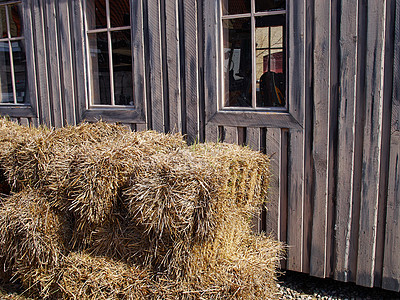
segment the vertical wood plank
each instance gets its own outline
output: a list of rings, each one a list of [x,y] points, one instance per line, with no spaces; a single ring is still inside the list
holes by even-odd
[[[326,255],[326,238],[327,193],[327,161],[329,97],[329,87],[330,25],[330,2],[324,1],[317,1],[315,4],[315,11],[314,15],[315,19],[314,64],[319,67],[314,69],[314,98],[313,121],[313,136],[312,159],[313,181],[313,217],[310,266],[310,274],[314,276],[325,277]]]
[[[53,125],[51,108],[50,103],[50,99],[49,84],[47,74],[47,60],[46,41],[44,32],[45,25],[44,27],[43,8],[44,2],[41,0],[39,1],[32,1],[32,11],[33,19],[34,35],[36,43],[35,42],[36,64],[36,69],[38,88],[39,115],[40,117],[39,122],[48,126]]]
[[[365,104],[365,114],[363,156],[360,217],[357,274],[356,284],[370,287],[374,286],[374,276],[376,269],[377,252],[378,218],[383,199],[379,198],[380,173],[380,169],[382,150],[381,146],[382,134],[382,109],[384,105],[383,100],[383,80],[380,73],[383,70],[384,46],[383,42],[385,37],[386,7],[384,2],[368,1],[367,22],[367,48],[365,70],[366,77],[365,84],[366,95]]]
[[[58,33],[57,23],[58,19],[56,11],[56,7],[57,5],[54,0],[45,0],[44,5],[45,31],[46,39],[45,46],[47,50],[48,66],[47,80],[49,81],[50,93],[50,99],[53,121],[55,127],[62,127],[64,124],[64,120],[63,103],[61,87],[61,73],[59,56]]]
[[[206,125],[206,132],[205,141],[208,142],[219,142],[218,135],[218,126],[214,125]]]
[[[382,284],[382,288],[400,292],[400,259],[398,253],[398,249],[400,249],[400,131],[396,131],[391,135],[390,156],[389,183],[388,190],[387,211],[385,239],[383,274]]]
[[[288,143],[288,129],[281,129],[280,150],[280,165],[279,176],[280,180],[279,185],[279,221],[278,228],[279,226],[278,235],[278,239],[286,245],[287,243],[287,236],[288,214],[288,150],[289,152]],[[282,260],[281,265],[281,269],[286,269],[286,260]]]
[[[147,129],[147,127],[145,123],[137,123],[136,126],[136,131],[146,131]]]
[[[151,94],[151,109],[152,121],[151,128],[160,132],[164,132],[164,106],[163,83],[161,39],[160,0],[156,0],[152,1],[147,1],[148,38],[149,53],[145,53],[149,60],[150,84],[148,88]]]
[[[260,143],[261,137],[260,132],[261,132],[260,128],[247,128],[246,133],[246,145],[248,145],[252,150],[256,151],[260,151]],[[261,218],[261,212],[258,212],[252,219],[252,226],[253,232],[258,233],[260,233],[262,229]]]
[[[360,35],[357,42],[357,34],[358,2],[355,6],[353,0],[342,0],[340,11],[345,12],[341,14],[340,31],[340,85],[338,135],[338,161],[336,203],[337,210],[336,211],[335,267],[334,278],[341,281],[355,281],[355,267],[352,268],[352,262],[357,261],[357,237],[355,232],[358,228],[359,202],[353,193],[354,186],[353,177],[355,173],[355,159],[360,156],[360,151],[356,149],[356,136],[354,135],[356,122],[356,100],[361,101],[356,95],[356,81],[360,82],[359,75],[357,72],[357,60],[359,49]]]
[[[298,271],[302,271],[303,249],[303,200],[303,165],[303,132],[299,130],[289,130],[288,161],[288,219],[287,242],[288,246],[287,255],[287,266],[289,270]]]
[[[198,57],[197,52],[198,48],[197,41],[197,0],[186,0],[182,1],[183,5],[183,28],[180,29],[184,31],[184,41],[185,47],[184,51],[185,69],[184,73],[185,75],[185,85],[186,123],[186,133],[188,138],[188,142],[192,142],[198,140],[199,126],[198,85]]]
[[[237,127],[226,126],[223,130],[224,130],[224,137],[223,142],[233,144],[238,144],[238,138]]]
[[[395,4],[395,29],[393,75],[392,119],[391,130],[390,152],[389,175],[386,224],[384,254],[382,288],[396,291],[400,291],[400,259],[397,251],[393,249],[400,249],[400,123],[400,43],[400,0],[397,0]]]
[[[281,139],[280,132],[281,130],[278,128],[267,128],[266,131],[265,153],[270,157],[270,166],[271,176],[268,193],[268,201],[266,213],[266,222],[265,227],[267,234],[271,234],[275,239],[279,239],[280,223],[279,225],[280,215],[279,207],[280,197],[280,146]]]
[[[39,109],[37,84],[36,71],[35,52],[34,29],[35,31],[34,24],[32,18],[34,13],[32,1],[25,1],[23,4],[23,15],[24,31],[25,49],[28,51],[25,51],[26,57],[27,72],[29,95],[29,101],[35,115],[39,116],[40,109]],[[32,49],[30,51],[26,49]]]
[[[26,126],[29,126],[29,122],[28,118],[20,118],[20,123],[19,121],[20,125]]]
[[[170,132],[182,132],[181,98],[180,81],[180,66],[179,43],[179,32],[180,28],[178,22],[178,0],[174,0],[172,1],[165,1],[166,27],[166,43],[167,65],[167,70],[166,70],[168,78],[169,118]]]
[[[73,51],[71,37],[72,30],[70,16],[70,3],[67,1],[60,1],[57,6],[58,12],[57,16],[59,39],[59,46],[61,67],[60,74],[62,75],[61,82],[61,87],[65,111],[64,112],[64,120],[65,124],[73,125],[77,125],[75,98],[75,84],[73,69]]]

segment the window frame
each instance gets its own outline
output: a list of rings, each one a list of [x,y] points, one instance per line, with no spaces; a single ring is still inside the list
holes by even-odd
[[[28,103],[0,103],[0,115],[16,118],[37,118],[38,97],[35,67],[35,62],[34,51],[35,47],[33,37],[33,31],[30,1],[16,0],[11,1],[0,1],[1,6],[5,5],[20,4],[22,8],[22,15],[21,15],[23,26],[23,36],[21,37],[11,39],[12,41],[17,40],[23,40],[25,45],[25,50],[27,86]],[[15,81],[14,77],[11,81]],[[15,95],[13,95],[14,99]]]
[[[136,123],[146,123],[145,107],[146,103],[145,94],[144,51],[143,38],[143,12],[142,1],[136,1],[130,0],[130,26],[131,42],[132,64],[132,72],[133,88],[134,106],[122,105],[107,105],[91,104],[90,86],[91,82],[89,50],[88,32],[95,32],[97,29],[89,29],[87,24],[86,13],[86,0],[75,1],[75,17],[79,19],[80,28],[76,28],[76,34],[79,38],[75,42],[75,46],[78,54],[76,66],[83,66],[83,72],[77,69],[78,79],[77,85],[80,117],[81,120],[94,121],[101,120],[113,122]],[[107,25],[107,32],[110,30]]]
[[[234,111],[242,110],[245,111],[277,111],[281,112],[288,111],[288,105],[287,88],[285,90],[285,100],[286,98],[285,106],[281,107],[257,107],[256,90],[257,81],[256,74],[256,60],[254,56],[256,53],[256,25],[255,19],[258,17],[282,15],[285,15],[287,23],[286,10],[276,10],[257,12],[255,10],[255,0],[249,0],[251,4],[250,12],[238,14],[223,14],[223,9],[221,4],[220,7],[220,25],[219,32],[222,43],[220,47],[221,49],[220,58],[221,74],[221,88],[222,94],[218,103],[219,110]],[[224,55],[223,38],[224,40],[223,23],[224,20],[240,19],[243,18],[250,18],[251,22],[251,54],[252,76],[251,80],[252,86],[252,107],[228,106],[223,105],[226,101],[224,92],[225,88],[224,72],[223,68],[224,64]],[[284,45],[287,49],[287,34],[284,33],[283,37],[284,39]],[[285,83],[287,87],[287,73],[285,69]],[[285,23],[285,32],[287,25]],[[285,55],[285,61],[286,59],[287,55]],[[285,68],[287,64],[286,60]]]
[[[205,44],[204,49],[205,67],[204,65],[206,122],[207,125],[230,126],[261,127],[272,127],[302,129],[303,125],[304,106],[301,98],[304,91],[304,86],[297,94],[294,89],[300,85],[301,81],[295,82],[295,76],[302,76],[304,73],[304,36],[301,32],[304,28],[304,0],[300,1],[294,0],[287,0],[286,9],[286,87],[286,106],[283,108],[271,107],[273,108],[233,107],[223,107],[224,95],[224,89],[223,82],[224,78],[223,69],[223,58],[222,5],[221,0],[210,0],[210,2],[205,1],[203,8],[204,12]],[[294,24],[301,27],[299,28],[295,27]]]

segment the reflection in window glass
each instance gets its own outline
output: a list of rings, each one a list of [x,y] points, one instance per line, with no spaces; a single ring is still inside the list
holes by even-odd
[[[222,3],[222,10],[224,15],[230,15],[237,14],[250,13],[251,6],[250,1],[251,0],[223,0]]]
[[[8,6],[8,10],[10,29],[10,33],[11,37],[21,37],[23,34],[23,27],[21,15],[22,14],[21,7],[20,5],[16,4]]]
[[[284,38],[284,18],[280,16],[265,16],[256,18],[256,33],[255,31],[256,45],[256,97],[257,107],[281,107],[285,106],[285,65],[284,67],[285,56],[283,44]]]
[[[117,27],[130,26],[130,11],[129,0],[114,0],[109,2],[110,6],[110,21],[111,27]]]
[[[27,86],[26,88],[27,79],[27,75],[26,64],[24,44],[23,41],[19,41],[15,42],[12,42],[13,61],[14,63],[13,65],[14,69],[16,92],[16,97],[17,103],[23,103],[27,102],[26,99],[26,94]]]
[[[252,88],[251,39],[251,33],[250,18],[242,18],[238,19],[223,20],[224,59],[225,81],[225,106],[242,107],[251,107],[252,103]]]
[[[93,29],[106,28],[107,26],[106,2],[106,0],[87,0],[86,3],[86,15],[88,27],[89,29]]]
[[[284,10],[286,6],[286,1],[284,0],[255,0],[255,11],[258,12],[264,11],[279,10]]]
[[[115,105],[134,105],[133,94],[132,66],[131,42],[130,33],[129,29],[122,31],[111,32],[112,44],[112,52],[114,81],[114,85]]]
[[[88,34],[89,45],[90,65],[91,77],[92,75],[91,86],[92,97],[94,100],[94,104],[111,105],[110,76],[109,53],[108,48],[108,44],[107,33],[105,32],[103,33],[94,33]]]
[[[0,79],[1,99],[1,103],[14,103],[12,83],[12,76],[10,59],[9,46],[8,42],[0,42],[0,65],[2,66],[0,69]]]

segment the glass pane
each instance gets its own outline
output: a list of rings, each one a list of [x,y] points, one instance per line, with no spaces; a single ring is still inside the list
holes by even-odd
[[[89,29],[106,28],[107,26],[106,5],[106,0],[87,0],[86,3],[86,15],[88,27]]]
[[[93,104],[98,104],[111,105],[110,78],[109,57],[107,33],[94,33],[92,34],[88,34],[90,56],[90,60],[91,84],[92,100]]]
[[[14,68],[15,79],[16,93],[17,103],[28,103],[27,82],[27,78],[25,49],[23,41],[17,41],[12,43],[13,58]]]
[[[134,105],[133,91],[132,70],[131,38],[130,34],[130,30],[125,30],[123,31],[112,32],[111,37],[112,37],[113,65],[115,104],[118,105]]]
[[[2,38],[6,38],[8,37],[7,32],[7,26],[6,13],[5,6],[0,6],[0,33]]]
[[[268,16],[264,17],[256,17],[256,30],[255,34],[256,42],[256,91],[257,107],[284,107],[286,102],[285,95],[286,83],[285,60],[284,29],[284,16]],[[280,17],[281,26],[276,26],[279,22]]]
[[[222,7],[223,15],[229,15],[246,13],[250,13],[251,9],[250,0],[223,0],[222,3]]]
[[[14,103],[13,97],[12,80],[12,76],[10,60],[9,46],[8,42],[0,42],[0,66],[2,66],[0,69],[0,82],[1,98],[0,96],[1,103]]]
[[[17,5],[12,5],[8,6],[9,19],[10,27],[10,31],[11,37],[19,37],[23,36],[23,32],[22,13],[22,8],[20,4],[15,4]]]
[[[251,37],[251,33],[250,18],[239,18],[241,19],[223,20],[224,59],[224,73],[225,95],[225,106],[244,107],[251,107],[252,103],[252,88]]]
[[[286,7],[286,1],[284,0],[255,0],[255,8],[256,12],[264,11],[279,10],[284,10]]]
[[[130,11],[129,0],[112,0],[109,2],[110,6],[110,17],[111,27],[115,27],[130,26]]]

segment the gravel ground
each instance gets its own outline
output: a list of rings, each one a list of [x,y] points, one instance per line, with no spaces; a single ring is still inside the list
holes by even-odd
[[[280,299],[308,299],[312,300],[316,299],[343,300],[350,300],[393,299],[400,299],[400,293],[391,292],[376,288],[366,288],[358,286],[352,283],[342,283],[328,279],[321,279],[309,276],[305,274],[287,271],[286,273],[279,278],[278,286],[281,293]],[[19,300],[26,300],[31,299],[21,296],[22,288],[16,284],[0,285],[0,299]]]
[[[280,277],[278,285],[281,292],[281,299],[327,299],[354,300],[358,299],[362,300],[377,299],[400,299],[400,293],[398,293],[387,291],[377,288],[368,288],[357,286],[352,283],[343,283],[328,279],[322,279],[309,276],[305,274],[287,271],[285,274]]]

